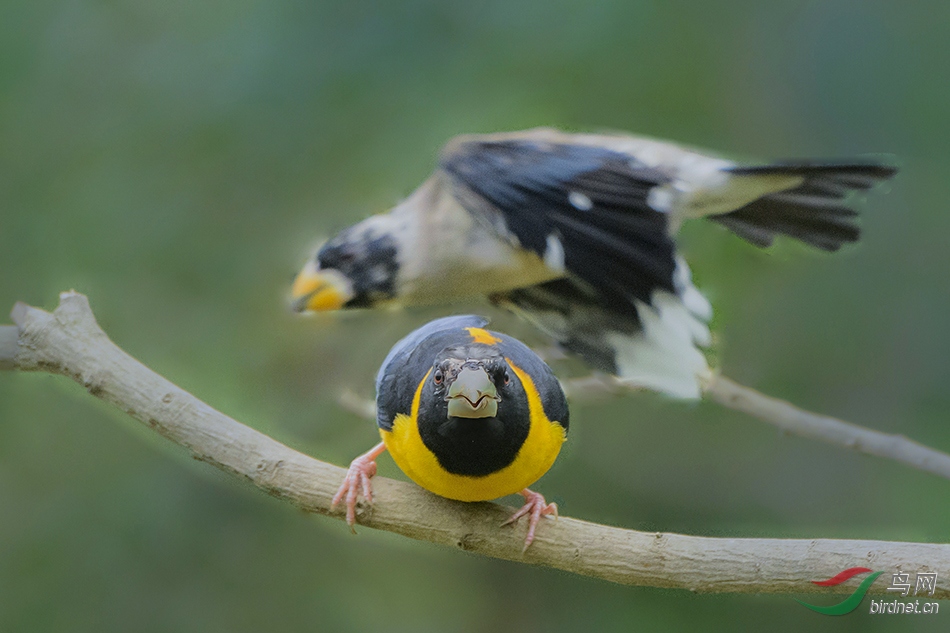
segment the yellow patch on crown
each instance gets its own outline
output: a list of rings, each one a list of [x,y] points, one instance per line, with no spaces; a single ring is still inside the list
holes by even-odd
[[[485,329],[473,327],[467,327],[466,329],[472,337],[472,342],[489,345],[493,345],[501,342],[501,339],[494,336]]]
[[[417,424],[422,390],[431,373],[431,368],[419,384],[413,400],[410,415],[396,414],[391,432],[380,428],[380,435],[395,462],[407,476],[420,486],[440,496],[461,501],[481,501],[494,499],[518,492],[531,485],[547,472],[553,464],[566,437],[565,430],[559,423],[549,420],[544,412],[540,396],[531,377],[508,359],[505,360],[521,381],[527,395],[531,422],[528,435],[512,463],[496,472],[477,477],[450,473],[443,468],[436,457],[422,441]],[[477,328],[468,329],[483,332],[492,338],[490,334]]]

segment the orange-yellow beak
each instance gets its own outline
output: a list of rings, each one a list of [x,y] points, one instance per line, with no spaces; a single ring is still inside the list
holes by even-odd
[[[318,270],[315,263],[311,260],[307,263],[294,280],[291,290],[291,306],[293,310],[299,312],[308,311],[324,311],[337,310],[343,307],[353,296],[351,284],[345,276],[337,271],[332,269],[323,271]]]

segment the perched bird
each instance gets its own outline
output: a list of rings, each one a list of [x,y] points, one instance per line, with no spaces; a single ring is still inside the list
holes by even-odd
[[[530,515],[525,549],[532,543],[540,516],[557,513],[556,504],[547,504],[542,495],[527,489],[551,468],[565,439],[568,427],[568,408],[560,384],[548,366],[524,344],[511,337],[483,329],[488,320],[474,316],[456,316],[434,320],[411,333],[394,346],[382,364],[376,379],[377,422],[383,442],[353,461],[332,505],[346,501],[347,521],[352,527],[359,492],[372,502],[371,478],[376,472],[375,458],[387,449],[398,466],[418,485],[440,496],[461,501],[485,501],[517,493],[525,497],[525,505],[505,523]]]
[[[298,275],[292,287],[293,307],[301,311],[450,302],[480,294],[525,316],[592,367],[619,376],[629,382],[680,397],[698,397],[709,370],[702,348],[709,345],[710,304],[693,285],[687,263],[677,254],[673,236],[684,220],[704,217],[715,221],[750,243],[764,247],[783,234],[829,252],[858,239],[852,195],[894,175],[896,168],[871,158],[837,161],[792,161],[755,165],[741,164],[698,150],[647,138],[621,135],[568,134],[548,128],[519,132],[455,137],[443,149],[437,170],[396,208],[347,228],[324,244]]]

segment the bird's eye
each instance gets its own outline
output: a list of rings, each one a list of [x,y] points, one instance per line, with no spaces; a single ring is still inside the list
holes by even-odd
[[[436,370],[433,377],[434,381],[437,385],[442,383],[444,378],[443,373],[441,370]]]
[[[506,370],[503,380],[505,385],[508,385],[510,382],[510,374]]]

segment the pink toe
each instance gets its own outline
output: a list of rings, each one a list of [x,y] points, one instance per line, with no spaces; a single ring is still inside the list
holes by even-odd
[[[528,528],[525,540],[523,551],[526,551],[535,538],[537,526],[543,516],[553,514],[556,518],[557,514],[557,507],[555,503],[547,504],[544,498],[541,494],[525,489],[519,493],[525,498],[526,503],[502,525],[505,525],[513,523],[523,516],[529,515]]]
[[[377,473],[377,466],[374,459],[385,450],[385,445],[380,443],[368,452],[358,457],[351,462],[344,480],[331,502],[331,511],[345,498],[346,504],[346,521],[352,527],[355,523],[357,502],[361,492],[370,504],[373,500],[371,478]]]

